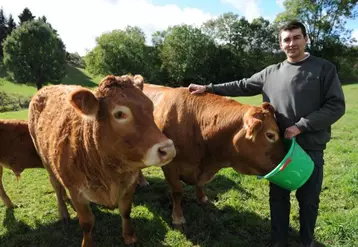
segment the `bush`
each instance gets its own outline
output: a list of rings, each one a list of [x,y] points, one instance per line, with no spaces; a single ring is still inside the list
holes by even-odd
[[[29,104],[31,100],[31,97],[29,96],[21,96],[17,94],[11,94],[11,95],[4,92],[0,92],[0,112],[15,111],[16,111],[30,107],[29,106]]]
[[[81,68],[85,68],[85,64],[84,60],[77,52],[75,53],[68,53],[67,51],[66,57],[67,63],[72,66]]]

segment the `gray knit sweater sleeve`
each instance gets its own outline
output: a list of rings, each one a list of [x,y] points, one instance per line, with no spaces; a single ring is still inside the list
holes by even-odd
[[[266,73],[266,69],[263,70],[253,75],[252,77],[236,81],[229,82],[218,84],[212,85],[214,84],[210,84],[206,87],[208,92],[212,92],[219,95],[226,96],[252,96],[257,95],[262,93],[262,90],[265,79]]]
[[[316,131],[328,128],[340,118],[344,115],[345,111],[345,101],[344,96],[341,85],[335,66],[332,64],[326,64],[326,65],[322,72],[323,74],[321,78],[323,85],[323,103],[321,108],[300,119],[295,125],[303,132],[308,131]]]

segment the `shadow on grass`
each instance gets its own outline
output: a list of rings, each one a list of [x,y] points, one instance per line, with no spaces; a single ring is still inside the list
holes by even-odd
[[[261,216],[242,208],[235,208],[228,206],[219,208],[213,204],[199,205],[195,202],[195,193],[191,186],[185,186],[185,193],[183,201],[183,209],[187,222],[187,226],[183,237],[196,246],[207,247],[226,247],[230,246],[255,247],[263,247],[269,238],[270,226],[270,220]],[[134,200],[134,206],[142,206],[152,213],[153,217],[149,219],[137,214],[133,220],[134,227],[138,240],[137,246],[150,247],[175,246],[185,246],[180,243],[164,244],[171,222],[171,202],[169,188],[165,181],[161,178],[155,177],[147,177],[150,186],[137,189]],[[16,219],[16,210],[7,209],[3,223],[3,227],[7,229],[7,233],[0,237],[1,246],[11,247],[26,246],[48,246],[52,247],[63,246],[81,246],[82,232],[76,219],[72,219],[68,225],[64,227],[58,222],[46,224],[36,220],[35,226],[30,226],[23,222]],[[108,210],[93,204],[92,209],[95,216],[95,225],[93,236],[96,246],[125,246],[121,234],[121,219],[117,210]],[[215,201],[218,194],[233,188],[238,190],[247,197],[254,196],[238,184],[224,176],[218,175],[209,185],[209,199]],[[298,246],[298,233],[292,230],[293,239],[290,246]]]
[[[94,82],[91,77],[88,76],[79,69],[75,67],[67,65],[67,74],[63,80],[62,79],[61,84],[70,85],[79,85],[90,88],[97,87],[99,82]]]

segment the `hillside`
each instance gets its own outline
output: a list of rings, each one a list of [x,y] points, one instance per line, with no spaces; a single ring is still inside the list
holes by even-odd
[[[8,80],[4,77],[4,73],[0,73],[0,112],[15,111],[26,108],[32,96],[36,91],[36,87],[33,85],[29,85],[16,83]],[[68,65],[67,68],[67,74],[65,78],[59,83],[64,84],[71,84],[80,85],[88,88],[92,88],[96,87],[98,83],[103,77],[94,77],[89,74],[86,70]]]

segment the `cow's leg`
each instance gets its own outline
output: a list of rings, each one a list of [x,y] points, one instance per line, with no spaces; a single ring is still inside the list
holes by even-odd
[[[84,198],[80,195],[78,191],[70,189],[71,190],[69,190],[72,202],[77,212],[79,223],[83,231],[83,234],[82,247],[90,247],[94,246],[93,240],[92,237],[92,231],[94,226],[95,220],[94,216],[90,208],[89,201]]]
[[[61,184],[56,178],[53,174],[50,173],[50,181],[55,191],[57,199],[58,208],[59,216],[60,220],[64,223],[68,223],[70,218],[65,202],[63,198],[65,195],[65,190]]]
[[[139,187],[145,187],[149,185],[148,181],[146,180],[142,172],[142,171],[139,172],[138,183]]]
[[[3,186],[2,179],[3,172],[3,168],[0,164],[0,197],[3,202],[7,208],[10,208],[14,207],[14,204],[13,204],[8,196],[5,191]]]
[[[61,184],[62,189],[61,187],[62,192],[60,193],[62,193],[62,197],[63,201],[69,203],[71,207],[75,212],[76,210],[70,198],[67,194],[66,190]]]
[[[197,202],[200,204],[206,204],[209,200],[204,191],[204,185],[213,179],[214,175],[218,172],[218,169],[213,170],[207,171],[201,174],[196,185],[196,194]]]
[[[172,201],[173,205],[172,214],[172,223],[175,228],[182,231],[184,230],[184,225],[186,222],[183,214],[183,210],[181,204],[182,199],[184,191],[178,174],[173,170],[172,171],[168,169],[166,168],[168,167],[163,167],[163,170],[166,180],[169,184],[171,189]]]
[[[122,218],[122,233],[124,240],[125,244],[135,244],[136,242],[136,237],[135,233],[133,229],[130,215],[132,206],[133,198],[135,191],[135,190],[137,183],[135,182],[131,182],[133,183],[129,185],[129,187],[124,190],[120,192],[119,199],[118,204],[119,202],[119,211]]]

